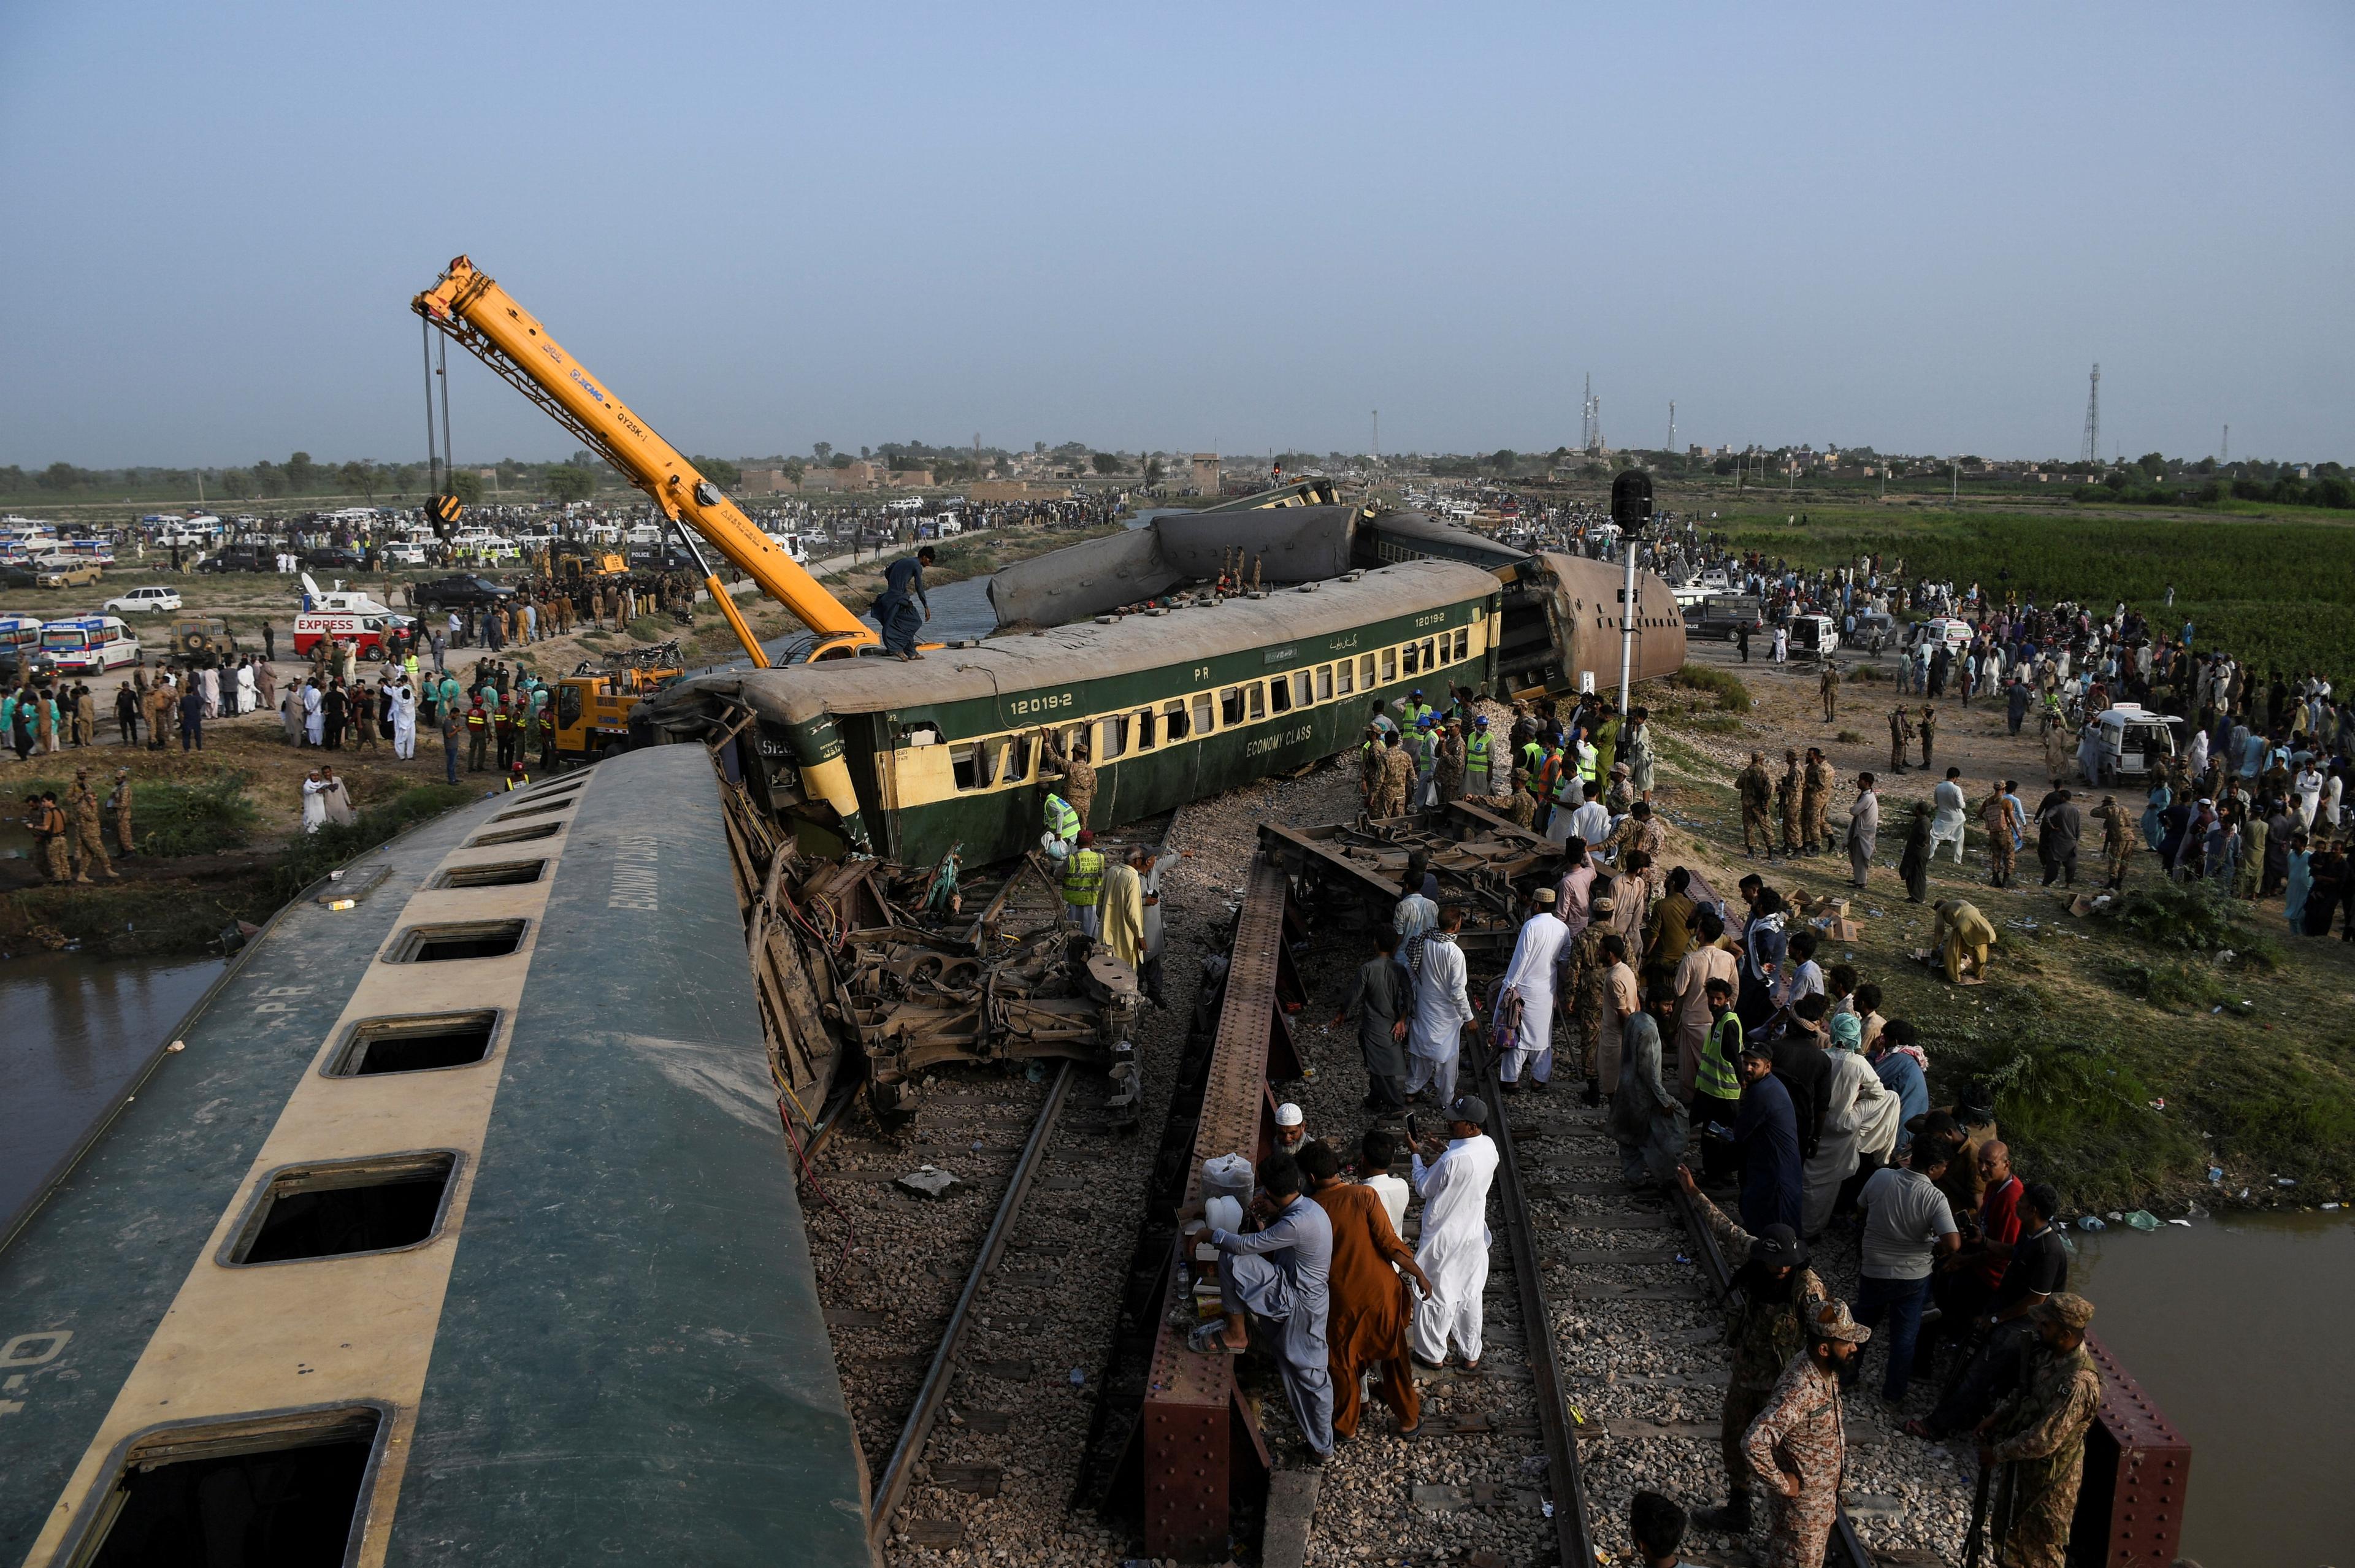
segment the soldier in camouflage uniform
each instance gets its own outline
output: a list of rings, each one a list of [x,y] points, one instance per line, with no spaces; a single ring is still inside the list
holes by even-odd
[[[1835,781],[1835,772],[1819,749],[1810,747],[1801,785],[1802,813],[1806,848],[1811,853],[1832,848],[1835,843],[1828,821],[1828,805]]]
[[[112,809],[119,852],[128,856],[133,852],[133,791],[129,768],[119,768],[116,773],[116,784],[106,803]]]
[[[1914,731],[1908,710],[1901,704],[1891,709],[1888,720],[1891,738],[1890,772],[1901,774],[1906,771],[1905,755],[1908,743],[1913,737]]]
[[[1770,861],[1774,856],[1774,837],[1769,811],[1774,787],[1764,763],[1763,752],[1752,752],[1749,765],[1738,774],[1735,782],[1742,809],[1745,855],[1754,858],[1761,840]]]
[[[1045,766],[1060,772],[1063,775],[1062,787],[1057,791],[1072,809],[1084,829],[1089,824],[1092,803],[1098,789],[1097,774],[1091,763],[1089,748],[1083,740],[1075,741],[1068,753],[1060,746],[1053,731],[1043,728],[1039,731]]]
[[[1517,765],[1512,769],[1510,792],[1505,814],[1518,826],[1534,831],[1535,814],[1538,803],[1530,789],[1529,769]]]
[[[1774,800],[1782,822],[1784,856],[1787,859],[1798,854],[1801,841],[1801,790],[1799,756],[1795,749],[1785,749],[1786,772],[1776,784]]]
[[[1835,721],[1839,678],[1835,666],[1828,658],[1824,663],[1819,678],[1819,691],[1824,710],[1824,719],[1827,723]]]
[[[1934,707],[1924,705],[1917,729],[1921,751],[1921,766],[1926,770],[1932,768],[1937,721],[1937,713]]]
[[[1567,965],[1567,983],[1572,1001],[1572,1016],[1580,1033],[1582,1072],[1590,1085],[1599,1082],[1598,1051],[1608,993],[1608,979],[1612,963],[1602,945],[1605,937],[1614,933],[1607,918],[1591,921],[1572,944]]]
[[[1460,723],[1451,719],[1436,740],[1434,751],[1434,772],[1437,801],[1443,803],[1461,798],[1465,793],[1465,777],[1466,763],[1466,749]]]
[[[1381,782],[1375,793],[1369,815],[1376,817],[1395,816],[1406,812],[1408,793],[1416,780],[1416,766],[1411,755],[1401,743],[1397,733],[1385,731],[1381,757]]]
[[[1372,804],[1381,786],[1383,772],[1382,757],[1384,750],[1383,731],[1370,725],[1366,731],[1359,763],[1361,803],[1368,815],[1372,815]]]
[[[1806,1349],[1791,1359],[1742,1440],[1743,1452],[1756,1477],[1769,1492],[1768,1536],[1763,1560],[1765,1568],[1821,1568],[1839,1505],[1838,1486],[1846,1456],[1839,1372],[1860,1353],[1872,1330],[1854,1322],[1845,1303],[1835,1299],[1819,1304],[1806,1316]]]
[[[1982,1464],[1999,1463],[2007,1467],[1996,1518],[2006,1522],[1997,1557],[1998,1568],[2062,1568],[2082,1477],[2084,1440],[2102,1400],[2102,1379],[2083,1342],[2094,1308],[2083,1296],[2062,1291],[2035,1308],[2041,1341],[2030,1349],[2022,1382],[1980,1426]]]
[[[2105,887],[2114,891],[2122,889],[2128,860],[2137,842],[2138,835],[2134,816],[2111,795],[2105,795],[2102,805],[2090,815],[2104,823],[2103,850],[2106,868]]]
[[[74,784],[67,794],[65,807],[70,826],[69,848],[73,863],[75,881],[89,882],[88,873],[93,865],[110,879],[120,879],[112,868],[102,842],[100,803],[89,785],[88,769],[77,769]]]
[[[1727,1343],[1732,1348],[1732,1363],[1721,1413],[1721,1442],[1730,1499],[1724,1508],[1701,1511],[1695,1520],[1705,1529],[1730,1534],[1746,1534],[1752,1527],[1753,1475],[1743,1445],[1748,1427],[1770,1400],[1785,1367],[1806,1349],[1806,1323],[1830,1296],[1820,1277],[1806,1264],[1806,1248],[1788,1226],[1774,1225],[1757,1237],[1742,1229],[1698,1189],[1689,1169],[1679,1166],[1676,1179],[1694,1202],[1727,1260],[1739,1260],[1727,1303]]]

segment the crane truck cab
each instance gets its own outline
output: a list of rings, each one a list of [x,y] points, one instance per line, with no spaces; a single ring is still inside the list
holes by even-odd
[[[584,763],[629,748],[629,716],[638,702],[677,680],[685,673],[676,642],[657,646],[606,655],[602,669],[584,660],[571,675],[558,680],[553,699],[557,755],[561,762]]]

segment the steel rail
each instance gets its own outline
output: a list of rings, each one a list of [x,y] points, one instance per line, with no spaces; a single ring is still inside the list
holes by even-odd
[[[1587,1495],[1578,1460],[1576,1439],[1529,1208],[1511,1127],[1485,1026],[1476,1028],[1473,1046],[1486,1098],[1492,1108],[1489,1131],[1498,1145],[1497,1184],[1506,1221],[1540,1426],[1553,1482],[1552,1515],[1560,1568],[1592,1568],[1596,1562]]]
[[[890,1526],[905,1499],[930,1434],[949,1393],[955,1362],[979,1290],[1001,1255],[1059,1120],[1075,1074],[1075,1063],[1064,1061],[1040,1111],[943,1332],[899,1439],[875,1488],[868,1520],[869,1544],[880,1552]]]
[[[1731,1292],[1733,1271],[1719,1247],[1716,1236],[1701,1217],[1697,1201],[1677,1183],[1668,1187],[1690,1235],[1691,1244],[1721,1302]],[[1827,1563],[1834,1568],[1875,1568],[1875,1560],[1863,1543],[1844,1507],[1838,1507],[1828,1548]]]

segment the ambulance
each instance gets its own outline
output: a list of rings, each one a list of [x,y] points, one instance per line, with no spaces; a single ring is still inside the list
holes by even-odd
[[[387,656],[389,641],[396,632],[416,633],[418,624],[414,619],[385,611],[323,610],[302,612],[294,621],[293,652],[298,657],[308,657],[323,638],[355,645],[359,657],[366,659],[381,659]]]

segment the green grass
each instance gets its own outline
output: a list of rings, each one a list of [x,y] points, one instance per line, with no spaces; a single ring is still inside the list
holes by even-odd
[[[245,795],[245,774],[230,772],[197,784],[141,782],[134,800],[138,850],[144,854],[166,858],[212,854],[244,847],[261,823],[260,812]],[[36,780],[11,786],[17,795],[54,790],[62,804],[72,781],[68,779]],[[93,775],[92,789],[102,803],[111,784],[107,777]]]
[[[1712,696],[1717,708],[1723,711],[1737,714],[1749,713],[1753,708],[1752,694],[1737,674],[1710,666],[1689,664],[1669,678],[1671,686]]]

